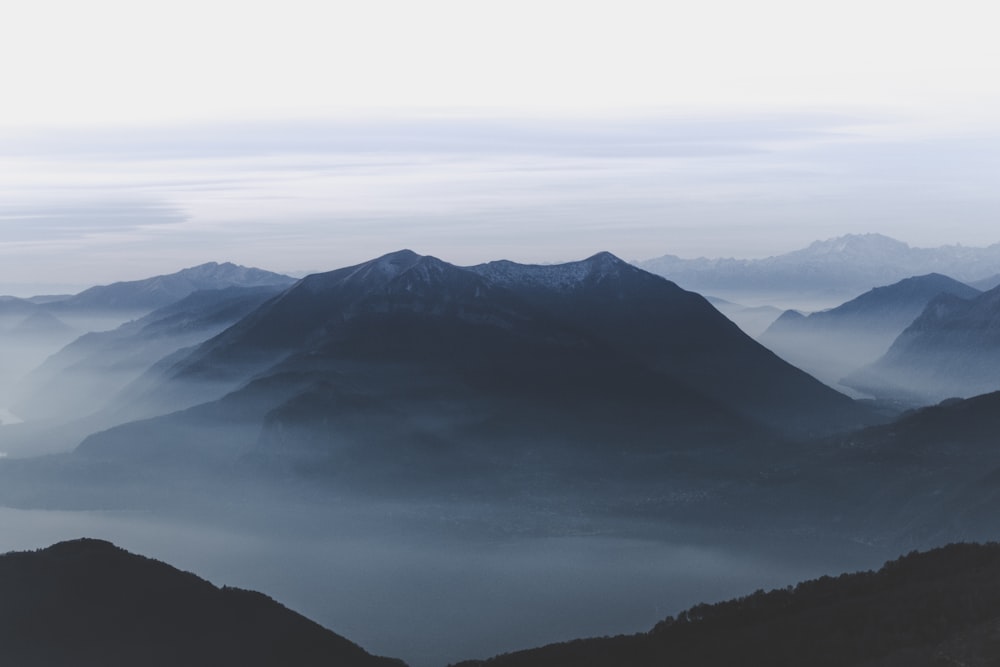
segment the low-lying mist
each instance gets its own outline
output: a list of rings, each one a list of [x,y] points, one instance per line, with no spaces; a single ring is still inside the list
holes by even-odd
[[[259,590],[378,654],[401,657],[414,667],[429,667],[577,637],[646,631],[657,621],[701,601],[714,601],[827,573],[878,566],[887,556],[875,550],[842,544],[834,546],[809,540],[773,542],[746,534],[689,530],[665,525],[645,527],[641,534],[557,534],[505,532],[502,512],[477,508],[350,503],[320,511],[303,506],[247,505],[239,517],[197,519],[138,512],[79,512],[0,509],[0,551],[31,549],[83,535],[107,539],[131,551],[162,560],[216,583]]]

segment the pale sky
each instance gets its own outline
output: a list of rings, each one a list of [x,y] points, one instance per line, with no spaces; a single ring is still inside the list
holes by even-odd
[[[564,261],[607,249],[629,260],[663,255],[766,256],[850,232],[881,232],[917,246],[1000,242],[1000,47],[990,2],[637,2],[477,1],[253,2],[30,1],[5,3],[0,28],[0,293],[23,293],[142,277],[212,260],[231,261],[285,271],[327,270],[405,246],[462,264],[504,257],[521,261]]]

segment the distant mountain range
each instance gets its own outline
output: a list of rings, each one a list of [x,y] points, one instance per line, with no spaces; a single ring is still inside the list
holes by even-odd
[[[784,359],[835,387],[844,376],[877,359],[889,349],[896,337],[920,315],[931,301],[941,295],[951,295],[961,298],[972,298],[980,294],[979,290],[940,274],[930,274],[902,280],[889,286],[875,288],[835,308],[804,315],[796,311],[786,311],[759,337],[759,341]]]
[[[966,299],[955,295],[942,295],[930,303],[924,311],[895,341],[885,355],[872,364],[848,376],[844,384],[881,397],[920,402],[932,402],[951,397],[967,397],[1000,389],[1000,287]]]
[[[1000,660],[996,638],[1000,625],[1000,545],[955,544],[923,553],[914,553],[887,563],[878,571],[823,578],[715,604],[701,604],[657,624],[651,631],[637,635],[583,639],[462,663],[453,667],[649,667],[665,665],[696,665],[706,667],[741,665],[847,667],[930,667],[938,665],[996,665]]]
[[[358,646],[259,593],[226,587],[222,588],[163,563],[129,553],[103,540],[77,539],[32,552],[16,552],[0,555],[0,663],[15,666],[76,667],[87,665],[114,667],[157,667],[234,665],[272,667],[276,665],[366,667],[405,667],[402,661],[372,656]]]
[[[112,329],[127,321],[178,301],[197,291],[225,289],[229,287],[288,286],[296,281],[290,277],[258,269],[239,266],[229,263],[219,264],[214,262],[182,270],[173,274],[91,288],[75,295],[27,299],[0,296],[0,409],[6,408],[12,396],[13,385],[52,354],[81,334]]]
[[[281,291],[282,285],[266,285],[257,287],[231,287],[196,291],[143,317],[109,331],[86,333],[53,355],[19,382],[13,411],[23,419],[34,420],[65,421],[91,414],[113,402],[118,392],[161,359],[183,348],[200,343],[217,334]]]
[[[1000,271],[1000,243],[985,247],[944,246],[936,248],[916,248],[879,234],[844,236],[814,243],[804,249],[763,259],[684,259],[671,255],[638,262],[640,267],[666,277],[687,289],[750,305],[768,304],[810,310],[837,304],[875,287],[890,284],[910,277],[932,273],[944,274],[967,283],[980,280],[993,280]]]
[[[251,287],[277,285],[290,285],[296,281],[291,277],[255,268],[251,268],[228,263],[211,262],[168,274],[141,280],[114,283],[109,285],[93,287],[67,298],[40,304],[56,312],[80,310],[141,311],[150,311],[173,303],[196,291],[222,289],[229,287]]]

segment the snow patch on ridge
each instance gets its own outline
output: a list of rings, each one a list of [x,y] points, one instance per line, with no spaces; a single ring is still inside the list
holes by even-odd
[[[620,274],[623,269],[637,270],[608,252],[602,252],[584,260],[560,264],[546,265],[521,264],[505,260],[494,261],[465,268],[478,274],[492,283],[505,287],[516,286],[535,286],[549,289],[562,290],[573,288],[585,280]]]

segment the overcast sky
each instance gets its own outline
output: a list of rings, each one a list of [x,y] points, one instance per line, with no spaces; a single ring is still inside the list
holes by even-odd
[[[606,248],[629,260],[659,255],[764,257],[844,233],[876,231],[919,246],[1000,242],[1000,48],[987,2],[635,2],[477,1],[253,2],[34,2],[5,6],[0,41],[0,293],[23,294],[154,275],[215,259],[286,271],[328,270],[406,246],[461,264],[500,258],[539,262],[576,259]]]

